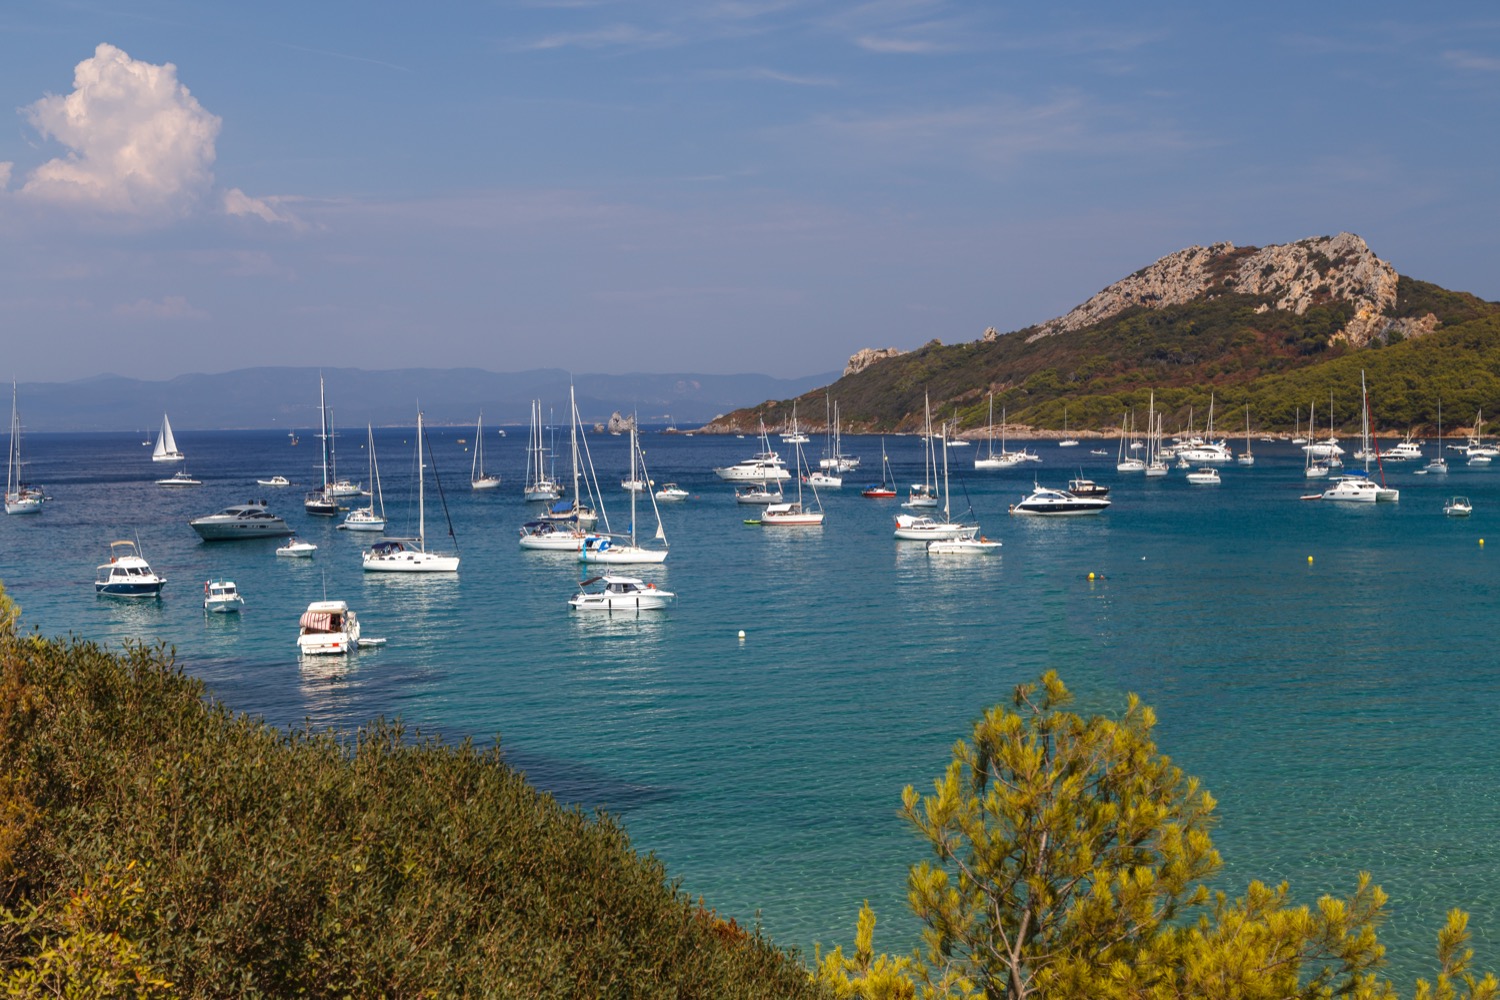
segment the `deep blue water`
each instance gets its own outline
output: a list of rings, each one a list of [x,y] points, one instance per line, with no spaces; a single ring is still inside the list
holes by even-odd
[[[1120,709],[1129,690],[1157,709],[1159,746],[1218,797],[1226,889],[1287,878],[1300,899],[1350,890],[1364,868],[1392,895],[1386,940],[1398,975],[1426,971],[1445,909],[1470,909],[1481,965],[1500,965],[1500,794],[1494,555],[1479,543],[1488,531],[1500,547],[1500,473],[1457,465],[1446,479],[1388,470],[1401,502],[1367,507],[1302,502],[1301,454],[1287,444],[1255,444],[1256,467],[1225,466],[1219,488],[1115,474],[1113,460],[1041,442],[1042,466],[975,474],[972,448],[954,449],[956,506],[970,500],[1000,556],[942,560],[889,534],[898,502],[864,500],[857,490],[879,474],[879,439],[845,439],[866,464],[825,500],[829,519],[822,529],[755,529],[711,470],[755,451],[754,439],[649,435],[643,440],[653,478],[681,482],[694,496],[662,510],[673,552],[666,565],[641,572],[681,595],[672,612],[638,619],[577,616],[565,605],[580,573],[569,558],[520,551],[515,529],[536,507],[520,501],[525,435],[487,435],[486,466],[506,477],[498,492],[468,491],[470,427],[430,431],[463,562],[456,580],[363,575],[357,553],[369,540],[301,512],[301,489],[263,490],[253,480],[278,472],[306,484],[316,479],[316,440],[291,448],[282,432],[177,433],[201,489],[164,490],[138,434],[28,435],[30,474],[56,498],[38,518],[0,518],[0,576],[31,629],[107,641],[166,641],[226,704],[279,725],[355,725],[384,714],[451,738],[500,739],[514,762],[558,797],[621,816],[638,850],[656,852],[692,895],[793,947],[850,943],[860,901],[871,900],[881,918],[877,947],[904,950],[916,936],[904,904],[905,867],[926,855],[896,815],[904,784],[926,789],[974,718],[1021,682],[1057,668],[1087,711]],[[312,561],[275,559],[273,542],[201,544],[186,520],[259,495],[321,549]],[[343,664],[299,664],[294,645],[299,612],[326,592],[358,610],[366,633],[390,641]],[[1060,487],[1079,466],[1116,489],[1105,515],[1056,523],[1006,515],[1033,480]],[[90,583],[111,539],[138,536],[148,558],[170,581],[159,604],[97,599]],[[376,434],[392,531],[405,527],[414,508],[412,431],[386,428]],[[590,439],[613,521],[626,520],[626,438]],[[214,574],[234,578],[248,600],[242,616],[204,616],[200,584]],[[920,441],[907,436],[886,441],[901,484],[922,478]],[[342,434],[342,472],[364,479],[363,428]],[[1467,521],[1443,516],[1442,500],[1467,493],[1477,510]],[[429,535],[443,535],[442,508],[429,503]]]

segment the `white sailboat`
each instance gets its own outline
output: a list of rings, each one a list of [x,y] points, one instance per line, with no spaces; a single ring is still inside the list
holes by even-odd
[[[157,438],[151,459],[156,462],[172,462],[184,460],[185,455],[178,449],[167,414],[164,413],[162,425]]]
[[[794,472],[797,478],[797,500],[793,502],[777,502],[766,505],[759,521],[760,525],[769,527],[784,526],[821,526],[825,516],[815,484],[810,486],[816,510],[804,506],[802,484],[809,480],[808,471],[800,443],[795,443]]]
[[[585,496],[592,498],[598,496],[597,479],[593,472],[591,457],[583,434],[574,391],[570,385],[570,408],[571,418],[570,447],[573,475],[573,500],[568,503],[559,503],[545,516],[528,522],[520,528],[519,545],[527,550],[581,552],[586,536],[585,528],[593,527],[597,520],[595,508],[583,503]]]
[[[1058,442],[1058,447],[1076,447],[1081,443],[1068,435],[1068,426],[1067,405],[1065,402],[1064,407],[1064,418],[1063,439]]]
[[[42,490],[23,484],[23,465],[20,448],[20,423],[18,414],[16,385],[13,380],[13,402],[11,419],[7,482],[3,500],[6,514],[29,514],[40,513],[45,496]]]
[[[483,465],[483,444],[482,413],[481,411],[476,424],[474,454],[471,469],[471,488],[475,490],[492,489],[498,487],[501,483],[501,477],[497,474],[486,474]]]
[[[1308,430],[1307,436],[1310,443],[1304,446],[1305,456],[1305,478],[1327,478],[1330,473],[1330,466],[1325,456],[1319,456],[1316,452],[1312,442],[1316,442],[1315,421],[1315,401],[1310,407]]]
[[[1146,461],[1128,454],[1127,447],[1127,439],[1130,439],[1130,449],[1135,448],[1133,428],[1133,416],[1128,412],[1122,415],[1121,435],[1116,467],[1118,472],[1144,472],[1146,468]]]
[[[1247,466],[1253,465],[1255,460],[1251,450],[1250,419],[1248,403],[1245,408],[1246,424],[1246,443],[1244,451],[1236,459],[1239,464]]]
[[[1149,478],[1165,477],[1169,470],[1161,455],[1164,414],[1157,414],[1154,410],[1154,390],[1150,396],[1148,404],[1148,431],[1144,475]]]
[[[1438,402],[1437,421],[1437,446],[1434,456],[1422,470],[1418,470],[1417,474],[1434,474],[1445,475],[1449,472],[1447,463],[1442,454],[1443,449],[1441,400],[1439,396]]]
[[[1002,408],[1001,440],[1003,445],[998,453],[993,449],[993,393],[990,392],[986,455],[975,459],[973,467],[977,470],[988,470],[1014,467],[1023,460],[1022,454],[1009,452],[1006,447],[1006,430],[1005,409]]]
[[[580,552],[581,560],[589,563],[614,564],[663,563],[668,555],[667,541],[654,494],[648,493],[656,519],[655,539],[662,543],[661,548],[649,548],[638,545],[636,532],[638,491],[631,491],[630,529],[627,536],[611,535],[607,513],[600,498],[599,509],[605,524],[605,532],[585,535]],[[640,452],[637,429],[633,422],[630,428],[630,447],[639,461],[642,478],[648,478],[644,457]],[[626,542],[618,541],[620,537],[629,538]]]
[[[930,417],[930,402],[924,392],[924,426],[923,431],[924,461],[924,479],[921,484],[911,483],[908,498],[901,506],[909,508],[934,508],[939,504],[935,485],[936,473],[936,457],[934,443],[935,438]]]
[[[561,498],[562,490],[546,471],[547,450],[543,441],[543,430],[541,418],[541,400],[533,400],[530,435],[527,449],[528,461],[527,479],[524,488],[524,500],[550,502]]]
[[[927,515],[896,515],[894,537],[903,540],[919,540],[923,541],[944,540],[977,536],[978,526],[959,523],[952,521],[948,480],[948,467],[945,448],[943,466],[943,517],[941,521]]]
[[[383,498],[374,446],[372,425],[367,424],[367,449],[369,453],[369,473],[373,487],[370,505],[351,511],[339,528],[347,530],[364,531],[383,531],[386,525],[386,519],[383,506]]]
[[[417,422],[418,530],[415,539],[387,539],[376,543],[362,555],[363,570],[370,572],[442,573],[456,573],[461,559],[457,554],[443,555],[427,551],[425,540],[425,465],[423,460],[424,432],[422,411],[418,410]],[[454,537],[450,519],[448,534]]]
[[[321,445],[322,473],[321,486],[309,492],[304,499],[304,508],[307,513],[320,516],[336,516],[340,508],[336,497],[330,489],[330,447],[332,438],[329,423],[329,413],[326,403],[324,379],[320,373],[320,426],[319,437]]]

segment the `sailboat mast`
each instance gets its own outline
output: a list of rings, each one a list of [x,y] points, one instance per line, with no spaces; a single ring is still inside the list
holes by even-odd
[[[321,455],[322,463],[322,484],[323,492],[326,498],[329,482],[329,432],[324,380],[320,373],[320,436],[322,451]]]
[[[418,543],[419,549],[425,552],[425,506],[424,487],[425,481],[423,451],[423,413],[419,410],[417,421],[417,462],[419,482],[419,510]]]
[[[572,464],[575,528],[577,525],[577,518],[581,511],[581,504],[579,492],[579,468],[578,433],[579,415],[577,411],[574,385],[570,384],[570,408],[572,417],[570,435],[570,447]]]

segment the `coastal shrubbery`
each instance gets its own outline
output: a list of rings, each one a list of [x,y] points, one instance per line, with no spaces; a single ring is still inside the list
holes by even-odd
[[[615,821],[563,808],[506,767],[497,749],[445,745],[381,722],[353,734],[279,731],[213,703],[164,649],[134,646],[116,654],[89,642],[15,635],[13,607],[0,595],[0,971],[9,996],[368,997],[789,997],[822,995],[797,959],[677,892],[656,858],[638,856]]]

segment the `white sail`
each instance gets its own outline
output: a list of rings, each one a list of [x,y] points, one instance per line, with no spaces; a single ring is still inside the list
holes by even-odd
[[[164,413],[162,426],[153,451],[152,459],[157,462],[180,461],[185,457],[177,448],[169,420],[166,414]]]

